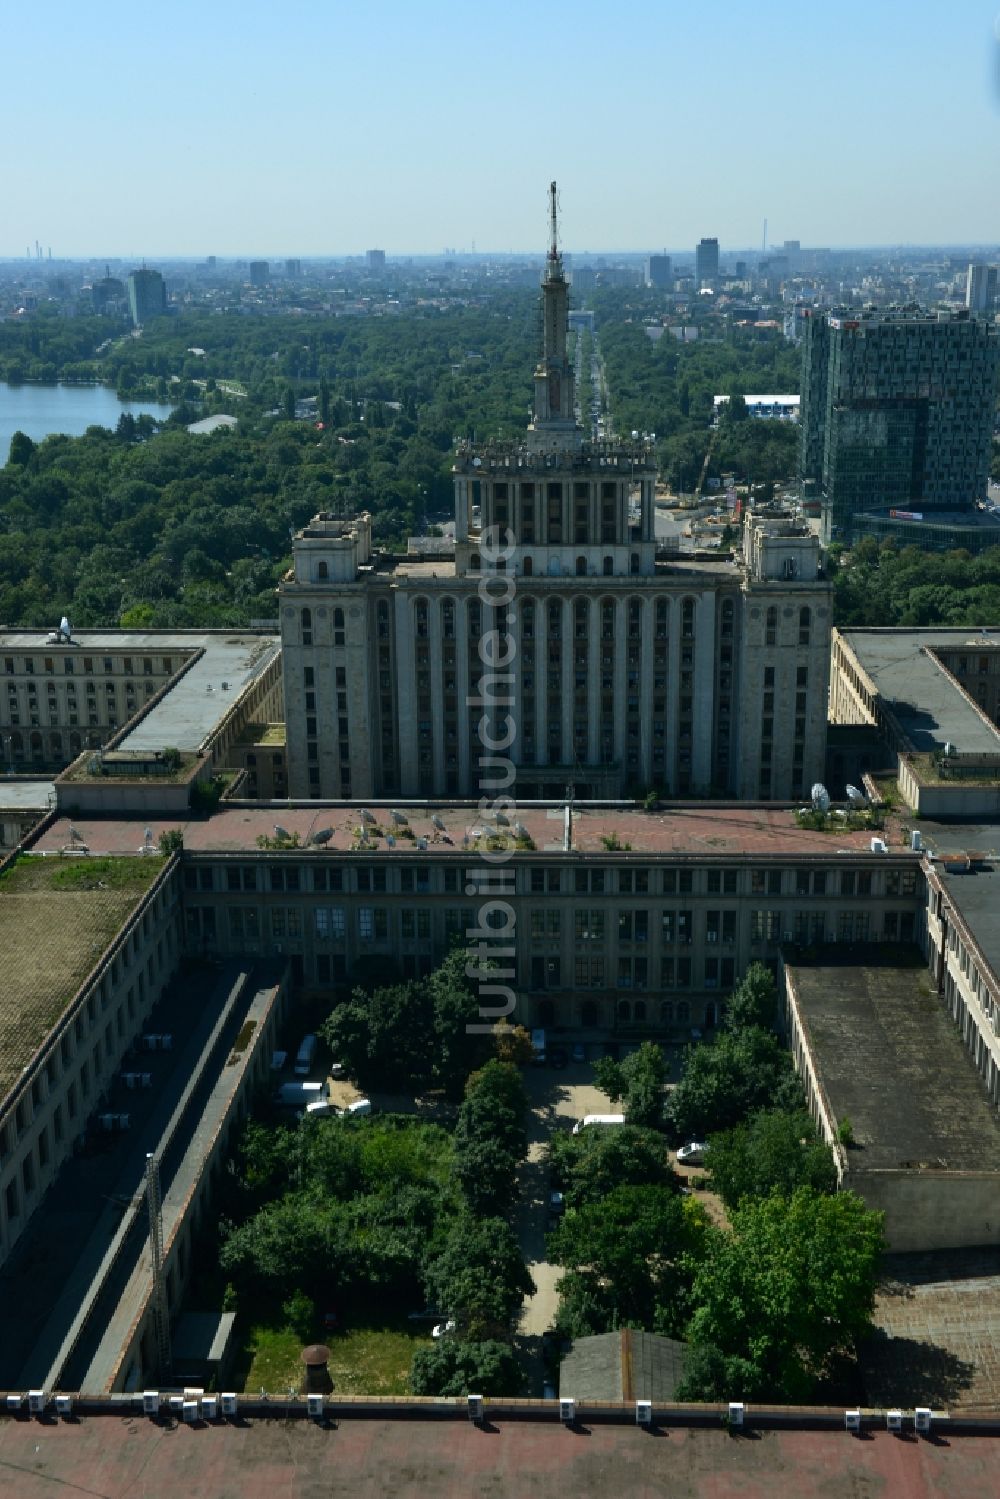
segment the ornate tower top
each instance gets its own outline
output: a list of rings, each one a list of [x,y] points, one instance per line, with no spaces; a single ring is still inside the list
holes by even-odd
[[[579,447],[583,433],[576,423],[575,408],[574,373],[567,356],[568,289],[558,244],[557,185],[552,180],[549,190],[549,219],[550,239],[542,288],[543,312],[543,353],[534,375],[535,392],[533,421],[529,428],[529,446],[548,450]]]

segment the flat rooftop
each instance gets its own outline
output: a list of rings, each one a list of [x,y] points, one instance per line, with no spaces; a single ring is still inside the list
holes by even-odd
[[[55,790],[52,780],[31,780],[11,778],[2,778],[0,782],[0,811],[45,811],[49,806],[54,804]]]
[[[1000,977],[1000,865],[975,865],[967,871],[953,873],[941,868],[940,873],[948,896],[971,930],[994,974]]]
[[[724,578],[736,584],[742,575],[741,565],[722,557],[696,558],[673,554],[668,560],[656,559],[655,577],[624,575],[599,580],[605,588],[627,584],[632,589],[647,587],[668,575],[677,577],[679,586],[687,577],[695,587]],[[450,554],[442,557],[420,558],[395,556],[378,560],[378,572],[389,572],[395,577],[423,583],[437,581],[453,583],[457,577],[455,561]],[[523,578],[516,562],[510,571],[521,579],[521,585],[526,591],[537,586],[548,592],[561,585],[578,591],[582,582],[593,584],[599,581],[592,576],[584,581],[569,572],[560,575],[540,574]]]
[[[305,1499],[321,1493],[358,1499],[425,1499],[429,1493],[444,1499],[558,1499],[606,1499],[610,1492],[625,1492],[640,1499],[661,1495],[739,1495],[741,1499],[773,1499],[779,1494],[800,1499],[833,1499],[837,1496],[905,1495],[920,1499],[995,1499],[1000,1442],[992,1435],[973,1434],[904,1441],[883,1430],[860,1442],[842,1429],[755,1431],[753,1440],[735,1439],[721,1427],[660,1429],[659,1438],[636,1426],[582,1422],[577,1429],[564,1429],[556,1416],[533,1422],[498,1419],[483,1431],[465,1420],[340,1420],[332,1430],[304,1420],[257,1419],[202,1427],[158,1423],[129,1414],[59,1422],[0,1418],[0,1454],[6,1499],[48,1499],[55,1492],[214,1499],[238,1493],[241,1499]]]
[[[199,651],[203,652],[199,660],[178,678],[142,721],[125,737],[117,748],[133,750],[151,750],[171,746],[192,753],[199,752],[242,691],[255,680],[280,653],[280,643],[276,635],[218,631],[137,632],[119,631],[74,633],[71,644],[49,644],[44,631],[0,631],[0,649],[21,654],[36,653],[55,656],[87,654],[177,656],[177,665]]]
[[[24,857],[0,877],[0,969],[4,976],[0,992],[0,1098],[7,1094],[73,998],[77,990],[163,867],[159,856],[133,860],[99,861],[83,858],[62,861]]]
[[[512,816],[513,828],[499,828],[479,817],[476,803],[398,808],[408,821],[394,824],[389,807],[373,806],[374,826],[363,823],[360,803],[326,805],[292,804],[224,806],[209,819],[74,818],[72,824],[92,853],[134,854],[141,848],[146,825],[156,840],[165,829],[182,829],[185,848],[195,852],[259,852],[258,837],[274,838],[276,826],[299,839],[299,846],[307,849],[316,833],[331,831],[321,847],[327,852],[358,850],[361,830],[368,826],[367,853],[405,854],[419,851],[418,839],[426,839],[426,851],[468,857],[499,835],[525,852],[649,856],[683,855],[704,859],[751,855],[780,857],[790,861],[818,856],[833,858],[839,851],[870,855],[872,832],[835,829],[827,833],[797,826],[792,808],[737,805],[673,806],[651,812],[629,808],[576,808],[568,814],[565,804],[522,804]],[[62,817],[42,833],[32,848],[42,852],[59,850],[70,842],[70,820]],[[898,818],[889,817],[882,833],[892,854],[909,854]],[[516,837],[519,826],[535,846]]]
[[[1000,1173],[1000,1126],[961,1039],[937,994],[917,950],[860,948],[813,963],[789,963],[786,970],[799,998],[807,1039],[835,1119],[850,1120],[858,1147],[849,1153],[849,1173],[919,1167]]]
[[[839,632],[879,691],[915,750],[929,754],[951,740],[961,753],[1000,753],[1000,735],[971,704],[950,674],[932,653],[936,647],[958,648],[976,638],[976,630],[968,628],[955,630],[846,630]]]

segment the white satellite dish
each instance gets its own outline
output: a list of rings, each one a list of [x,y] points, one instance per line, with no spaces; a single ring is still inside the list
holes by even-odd
[[[291,835],[287,829],[280,825],[275,824],[273,829],[275,837],[279,839],[290,839]]]
[[[528,836],[527,828],[525,826],[522,822],[519,821],[514,824],[514,832],[520,839]]]
[[[497,811],[494,813],[495,819],[498,826],[509,826],[509,820],[504,813]]]
[[[857,787],[851,784],[847,784],[846,791],[849,802],[853,805],[862,805],[867,799],[865,793]]]
[[[368,824],[376,824],[376,819],[372,813],[366,809],[361,809],[360,813],[360,817],[363,823]]]
[[[326,827],[313,832],[311,840],[315,845],[322,845],[328,843],[332,837],[333,833],[332,828]]]
[[[393,822],[398,825],[408,825],[408,819],[405,813],[397,809],[393,809],[390,813],[391,818]]]
[[[446,831],[446,824],[439,814],[432,814],[432,823],[435,828],[442,832]]]
[[[829,811],[830,805],[830,797],[827,789],[822,783],[816,782],[811,789],[811,801],[813,810],[825,813]]]
[[[63,615],[60,622],[59,632],[68,643],[71,638],[71,630],[70,623],[67,616]]]

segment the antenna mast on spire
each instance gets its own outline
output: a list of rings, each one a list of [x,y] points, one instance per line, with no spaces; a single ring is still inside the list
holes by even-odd
[[[550,184],[549,194],[550,198],[550,241],[549,260],[555,262],[558,258],[557,192],[557,183],[553,180]]]

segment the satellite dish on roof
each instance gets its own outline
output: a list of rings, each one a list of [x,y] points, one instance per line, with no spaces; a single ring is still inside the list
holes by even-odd
[[[473,462],[473,466],[477,468],[482,466],[482,460],[478,457],[474,457],[472,461]]]
[[[442,832],[446,831],[446,824],[439,814],[434,813],[432,816],[431,820],[434,827]]]
[[[390,833],[386,833],[386,844],[390,849],[396,847],[396,839],[394,835]]]
[[[851,784],[847,784],[846,791],[849,802],[853,805],[860,805],[865,803],[867,798],[864,792],[857,787]]]
[[[408,825],[408,819],[405,813],[397,809],[393,809],[390,813],[391,818],[393,822],[398,825]]]
[[[326,827],[313,832],[311,840],[315,845],[322,845],[328,843],[332,837],[333,833],[332,828]]]
[[[360,817],[363,823],[368,824],[375,824],[376,819],[372,813],[366,809],[361,809],[360,813]]]
[[[290,839],[291,835],[287,829],[280,825],[275,824],[273,829],[275,837],[279,839]]]
[[[70,623],[67,616],[63,615],[60,622],[59,633],[68,643],[71,638],[71,630]]]
[[[813,810],[825,813],[829,811],[830,805],[830,797],[827,789],[822,783],[816,782],[811,789],[811,801]]]

